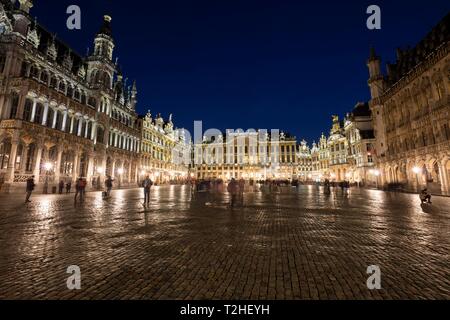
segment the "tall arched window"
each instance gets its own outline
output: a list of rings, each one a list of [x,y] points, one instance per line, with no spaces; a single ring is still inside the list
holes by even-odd
[[[91,139],[92,135],[92,122],[90,122],[88,123],[87,134],[87,138],[90,139]]]
[[[7,169],[9,161],[11,149],[11,145],[9,141],[6,140],[1,143],[0,144],[0,170],[3,169]]]
[[[38,124],[41,124],[43,120],[44,106],[42,104],[38,103],[36,106],[36,108],[34,122]]]
[[[59,84],[59,89],[58,87],[59,91],[60,91],[64,93],[66,92],[66,85],[64,81],[61,81]]]
[[[56,123],[55,128],[59,130],[62,130],[63,115],[61,111],[55,111],[57,112],[56,115]]]
[[[40,81],[46,84],[48,83],[48,79],[49,77],[47,72],[46,71],[42,71],[40,77]]]
[[[57,78],[54,76],[52,76],[50,82],[50,88],[56,89],[57,85]]]
[[[95,98],[93,97],[89,97],[88,101],[88,105],[92,106],[92,107],[96,108],[97,103]]]
[[[102,143],[103,145],[104,141],[104,129],[100,126],[98,126],[97,129],[97,143]]]
[[[19,100],[19,96],[15,93],[14,93],[11,98],[11,107],[10,112],[9,119],[16,119],[17,115]]]
[[[39,75],[39,69],[34,65],[32,65],[30,71],[30,77],[37,79],[38,79]]]
[[[26,99],[25,103],[23,116],[22,119],[26,121],[31,121],[32,109],[33,103],[34,102],[29,99]]]
[[[51,108],[48,109],[48,110],[46,126],[50,128],[52,127],[53,123],[53,121],[55,113],[53,109]]]
[[[73,97],[73,88],[70,84],[67,88],[67,93],[66,95],[71,98]]]
[[[33,161],[36,148],[36,146],[35,144],[31,144],[29,147],[27,157],[25,160],[25,170],[26,172],[30,172],[33,171]]]

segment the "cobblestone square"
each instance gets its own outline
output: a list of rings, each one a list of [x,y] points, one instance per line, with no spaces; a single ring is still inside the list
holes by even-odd
[[[31,204],[23,204],[22,196],[0,196],[0,299],[446,299],[450,298],[449,224],[450,202],[448,198],[434,198],[433,206],[421,208],[417,195],[390,193],[372,190],[352,189],[347,197],[338,190],[327,196],[312,186],[301,187],[299,191],[268,194],[261,192],[245,193],[242,205],[233,210],[228,209],[228,194],[191,194],[188,186],[165,186],[152,188],[150,207],[144,209],[142,189],[115,190],[109,200],[103,200],[100,193],[89,193],[84,203],[74,205],[73,196],[53,196],[35,195]],[[366,285],[367,277],[366,270],[369,265],[378,265],[381,269],[382,290],[369,290]],[[71,264],[81,267],[81,290],[69,291],[66,286],[67,269]]]

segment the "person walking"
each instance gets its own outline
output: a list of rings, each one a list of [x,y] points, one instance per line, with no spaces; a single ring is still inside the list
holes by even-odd
[[[231,199],[230,205],[232,209],[235,205],[239,187],[238,182],[233,178],[232,178],[228,185],[227,190],[230,193]]]
[[[431,199],[431,194],[429,193],[427,188],[426,188],[422,190],[419,196],[421,201],[421,204],[428,203],[428,204],[432,204]]]
[[[58,190],[60,195],[62,195],[64,190],[64,181],[62,180],[60,181],[58,186],[59,190]]]
[[[35,187],[34,176],[31,176],[26,182],[26,198],[25,202],[31,202],[30,199],[31,195],[34,190]]]
[[[66,194],[69,194],[71,191],[71,186],[72,184],[70,180],[66,185]]]
[[[153,184],[153,182],[148,175],[144,181],[143,180],[144,198],[144,205],[149,205],[150,201],[150,191]]]
[[[112,180],[111,176],[110,177],[109,175],[105,181],[105,185],[107,190],[106,191],[106,197],[110,197],[110,194],[113,187],[113,178]]]
[[[80,202],[84,201],[85,190],[86,186],[86,180],[85,180],[81,177],[77,180],[76,185],[76,191],[74,199],[76,203],[78,195],[80,195]]]

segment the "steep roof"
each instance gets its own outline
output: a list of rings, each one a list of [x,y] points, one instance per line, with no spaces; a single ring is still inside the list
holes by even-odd
[[[428,35],[424,38],[413,48],[404,50],[398,49],[397,54],[398,56],[395,64],[388,64],[388,81],[392,84],[399,80],[420,63],[426,60],[427,56],[441,46],[449,41],[450,37],[450,12],[428,33]]]

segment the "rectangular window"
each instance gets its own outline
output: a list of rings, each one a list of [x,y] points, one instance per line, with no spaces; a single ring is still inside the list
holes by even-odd
[[[0,73],[3,73],[4,71],[6,60],[6,56],[2,55],[0,55]]]

